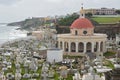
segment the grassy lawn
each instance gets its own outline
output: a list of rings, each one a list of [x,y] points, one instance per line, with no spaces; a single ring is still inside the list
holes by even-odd
[[[84,56],[76,56],[64,55],[63,58],[67,58],[68,57],[70,59],[81,58]]]
[[[108,68],[114,69],[114,66],[112,62],[108,60],[105,61],[105,66],[110,67]]]
[[[120,17],[93,17],[92,19],[97,22],[100,23],[115,23],[120,21]]]
[[[115,56],[116,53],[114,52],[108,51],[104,53],[103,56],[108,57]]]
[[[55,72],[54,80],[55,78],[55,80],[59,80],[59,76],[61,76],[59,74]],[[72,77],[74,76],[69,74],[68,75],[66,79],[67,80],[73,80]],[[64,80],[63,78],[62,80]]]
[[[73,75],[68,75],[68,78],[65,80],[74,80],[72,79]]]

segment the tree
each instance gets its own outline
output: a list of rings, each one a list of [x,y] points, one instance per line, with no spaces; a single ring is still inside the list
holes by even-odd
[[[96,15],[100,15],[100,13],[98,12],[96,12]]]
[[[91,18],[93,14],[89,12],[85,14],[86,16],[90,18],[90,16]]]
[[[120,10],[118,10],[114,11],[118,14],[120,14]]]
[[[73,14],[69,15],[71,14],[67,14],[64,18],[61,18],[58,22],[59,25],[62,26],[70,26],[72,22],[78,18],[80,16],[78,14],[74,13]]]

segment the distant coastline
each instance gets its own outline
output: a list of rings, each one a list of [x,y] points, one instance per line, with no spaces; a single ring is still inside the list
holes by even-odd
[[[38,28],[39,27],[44,24],[44,20],[40,18],[32,18],[30,19],[26,19],[23,21],[15,22],[6,24],[9,26],[19,26],[20,28],[18,29],[25,30],[29,30],[27,31]]]

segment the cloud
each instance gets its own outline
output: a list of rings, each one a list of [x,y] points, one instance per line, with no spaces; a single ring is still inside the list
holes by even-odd
[[[0,0],[0,4],[5,5],[10,5],[20,1],[22,0]]]
[[[115,1],[111,0],[0,0],[0,4],[4,4],[5,5],[0,5],[0,22],[12,22],[22,20],[29,17],[33,17],[48,16],[61,15],[65,15],[69,13],[78,12],[80,10],[81,4],[82,3],[84,3],[84,7],[87,8],[99,8],[103,7],[112,8],[120,8],[120,5],[119,7],[120,0],[113,0]]]

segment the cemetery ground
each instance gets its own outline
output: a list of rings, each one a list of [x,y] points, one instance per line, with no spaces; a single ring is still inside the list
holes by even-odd
[[[27,70],[27,72],[25,69],[23,64],[20,64],[21,73],[22,77],[23,75],[27,73],[30,74],[38,73],[40,75],[36,77],[25,78],[21,77],[21,79],[19,80],[28,80],[32,79],[39,80],[46,80],[44,78],[45,76],[44,75],[48,74],[47,75],[46,79],[48,80],[63,80],[61,76],[59,75],[62,75],[60,73],[60,69],[59,68],[63,66],[68,66],[67,69],[70,69],[71,66],[70,63],[66,65],[64,62],[64,64],[60,63],[54,63],[50,64],[45,61],[47,60],[38,60],[38,64],[40,64],[40,65],[36,71],[29,69],[29,66]],[[4,75],[7,75],[7,73],[12,73],[14,76],[16,72],[16,65],[15,67],[16,61],[17,60],[10,60],[10,58],[11,57],[7,56],[3,58],[7,59],[5,60],[11,62],[12,65],[10,69],[9,67],[8,70],[4,71]],[[112,69],[114,69],[114,67],[113,63],[109,60],[105,59],[103,62],[104,64],[103,65],[108,67]],[[75,69],[80,70],[79,71],[79,73],[81,73],[81,69],[80,68],[78,69],[78,65],[79,63],[74,61],[72,64],[72,68]],[[68,61],[72,59],[73,60],[80,58],[77,56],[78,57],[74,56],[65,56],[63,57],[67,60],[65,61],[69,60]],[[67,73],[67,78],[66,76],[65,80],[73,80],[73,78],[74,74],[72,73]],[[54,74],[54,76],[48,78],[48,75],[50,70],[52,70]],[[45,71],[47,73],[43,75],[43,76],[41,76],[42,72],[43,71],[41,70],[46,70]],[[43,65],[47,65],[45,66],[44,66],[45,68],[48,64],[48,69],[45,69],[47,70],[43,69],[42,69],[43,67]],[[82,56],[80,59],[82,60]],[[99,75],[101,75],[100,73]],[[61,77],[61,79],[59,78]]]
[[[28,74],[38,73],[39,75],[38,77],[22,78],[20,80],[30,80],[30,79],[42,80],[42,77],[41,77],[42,66],[44,62],[44,60],[42,60],[43,62],[40,61],[39,64],[41,64],[41,66],[38,67],[37,71],[31,71],[29,68],[28,71],[26,72],[25,68],[25,69],[23,64],[20,64],[21,67],[20,68],[21,69],[21,75],[23,76],[25,73],[28,73]],[[62,65],[60,63],[56,63],[55,65],[54,64],[50,64],[49,69],[50,70],[51,66],[54,72],[54,76],[53,77],[49,78],[49,80],[59,80],[60,77],[60,74],[58,70],[60,66],[62,66],[63,64]],[[4,71],[4,75],[7,75],[7,73],[12,73],[14,76],[16,72],[16,67],[15,64],[16,64],[16,60],[10,60],[10,57],[9,56],[3,57],[6,58],[6,61],[10,61],[11,62],[11,68],[8,68],[9,69]],[[73,74],[68,74],[68,76],[67,76],[66,80],[74,80],[72,79]],[[47,73],[50,71],[47,71]],[[1,72],[2,70],[0,70]],[[72,57],[73,58],[73,57]],[[75,57],[74,57],[75,58]],[[74,64],[75,65],[75,64]],[[54,66],[53,66],[54,65]],[[1,68],[2,69],[2,68]],[[57,72],[58,71],[58,72]],[[62,79],[61,80],[62,80]]]
[[[97,67],[101,67],[100,68],[101,70],[103,65],[105,68],[106,69],[114,69],[114,62],[117,60],[111,60],[107,58],[102,59],[101,56],[95,59],[91,60],[90,59],[88,56],[72,56],[64,55],[63,57],[63,61],[58,63],[57,64],[54,60],[52,63],[47,62],[46,58],[35,58],[33,57],[33,53],[36,54],[39,52],[39,49],[42,42],[37,41],[39,40],[35,40],[29,39],[31,40],[24,41],[24,40],[11,44],[11,46],[6,45],[8,46],[3,47],[3,50],[1,49],[2,50],[0,56],[0,76],[2,75],[8,78],[10,79],[8,80],[34,80],[32,79],[39,80],[73,80],[73,75],[74,77],[76,72],[77,73],[81,76],[89,72],[90,67],[95,67],[94,70],[95,72],[101,76],[102,73],[98,73],[97,71]],[[8,74],[11,74],[11,76],[8,76]],[[105,54],[108,56],[110,55]],[[41,51],[40,52],[41,54]],[[37,53],[34,53],[35,52]],[[6,54],[8,55],[5,55]]]

